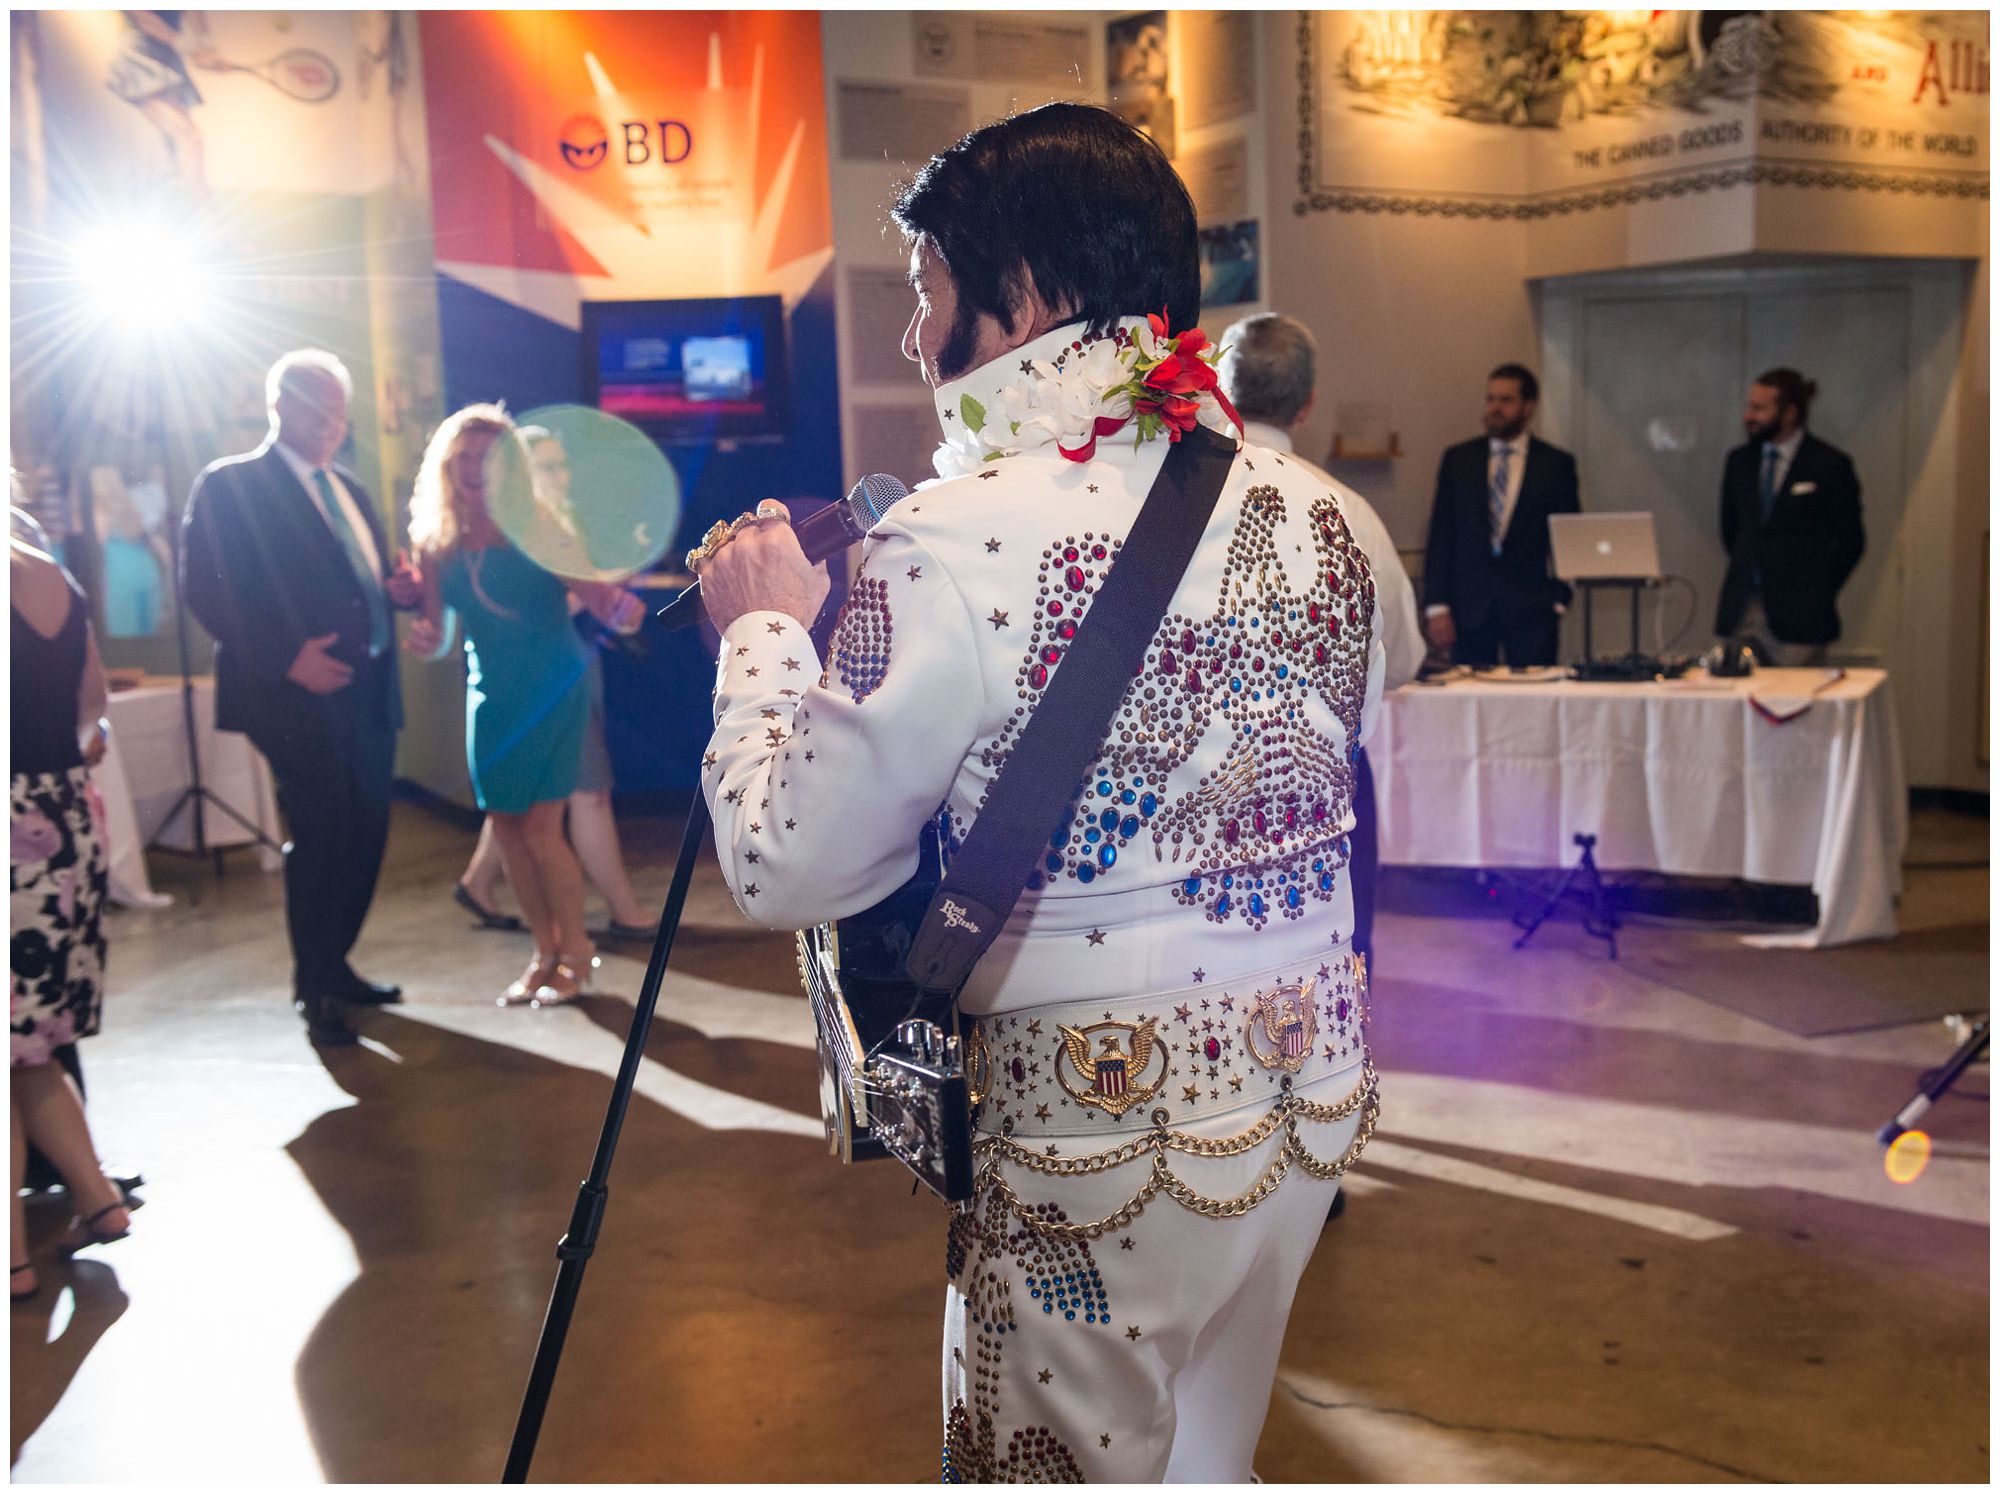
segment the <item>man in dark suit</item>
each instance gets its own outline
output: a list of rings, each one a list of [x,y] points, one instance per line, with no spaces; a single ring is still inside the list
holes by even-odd
[[[1722,483],[1720,533],[1729,558],[1715,624],[1718,635],[1751,637],[1763,645],[1775,662],[1798,667],[1824,663],[1828,645],[1841,635],[1836,598],[1866,549],[1858,478],[1850,456],[1805,430],[1810,404],[1818,386],[1790,368],[1777,368],[1760,375],[1749,387],[1742,421],[1749,440],[1728,454]]]
[[[1441,459],[1427,545],[1424,580],[1426,633],[1434,649],[1463,664],[1537,666],[1556,663],[1560,612],[1570,599],[1570,589],[1550,575],[1549,515],[1580,511],[1577,469],[1571,454],[1526,434],[1538,401],[1539,383],[1529,369],[1509,362],[1494,370],[1487,384],[1484,415],[1486,435],[1448,448]]]
[[[396,1001],[401,990],[362,979],[346,960],[368,911],[386,845],[395,738],[401,717],[392,608],[416,603],[417,584],[401,564],[392,572],[381,526],[366,492],[352,473],[331,464],[347,430],[351,377],[332,354],[306,350],[281,357],[266,379],[273,434],[255,452],[214,462],[200,474],[190,495],[182,553],[185,602],[215,640],[216,726],[246,733],[270,764],[292,839],[285,864],[287,924],[294,961],[295,999],[315,1043],[340,1046],[357,1040],[345,1007]]]

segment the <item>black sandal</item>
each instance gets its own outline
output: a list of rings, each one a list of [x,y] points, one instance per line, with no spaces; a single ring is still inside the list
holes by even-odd
[[[455,901],[478,921],[474,926],[476,929],[513,932],[522,930],[525,926],[520,918],[496,912],[478,901],[462,882],[455,882],[453,896]]]
[[[140,1206],[140,1200],[122,1197],[117,1202],[107,1205],[87,1218],[79,1218],[73,1221],[70,1231],[82,1230],[85,1237],[81,1240],[65,1237],[57,1246],[58,1255],[66,1260],[88,1246],[108,1244],[126,1238],[129,1234],[129,1214]],[[114,1232],[98,1229],[98,1222],[119,1209],[128,1211],[128,1224],[126,1228]]]
[[[31,1299],[39,1293],[39,1281],[23,1290],[14,1289],[11,1284],[11,1278],[34,1271],[32,1262],[10,1267],[10,1301],[21,1302]]]

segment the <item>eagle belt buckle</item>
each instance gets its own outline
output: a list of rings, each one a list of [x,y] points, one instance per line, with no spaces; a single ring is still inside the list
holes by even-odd
[[[1317,1031],[1314,997],[1316,980],[1283,982],[1271,990],[1259,993],[1245,1029],[1245,1044],[1253,1060],[1265,1067],[1296,1075],[1310,1055]]]
[[[1156,1034],[1156,1017],[1137,1023],[1108,1020],[1078,1028],[1058,1024],[1063,1040],[1063,1053],[1056,1066],[1056,1079],[1068,1095],[1080,1104],[1100,1109],[1114,1117],[1151,1099],[1164,1085],[1167,1075],[1167,1055]],[[1157,1055],[1159,1073],[1148,1082],[1145,1078]],[[1081,1089],[1070,1080],[1072,1070],[1089,1087]]]

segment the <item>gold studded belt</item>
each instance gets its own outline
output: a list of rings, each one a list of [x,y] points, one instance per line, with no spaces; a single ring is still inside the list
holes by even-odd
[[[1085,1155],[1058,1157],[1036,1152],[1009,1137],[988,1135],[974,1142],[976,1192],[989,1190],[1026,1231],[1044,1239],[1067,1241],[1091,1239],[1128,1225],[1161,1192],[1189,1211],[1213,1218],[1235,1218],[1248,1213],[1279,1187],[1294,1163],[1321,1180],[1341,1176],[1368,1144],[1380,1111],[1373,1063],[1364,1058],[1358,1084],[1336,1105],[1306,1100],[1284,1079],[1278,1102],[1255,1124],[1237,1135],[1218,1138],[1194,1136],[1159,1123],[1118,1147]],[[1146,1177],[1122,1205],[1095,1220],[1071,1220],[1062,1212],[1024,1202],[999,1165],[1003,1162],[1045,1177],[1077,1177],[1104,1173],[1149,1157]],[[1240,1156],[1282,1133],[1282,1141],[1252,1184],[1231,1198],[1206,1197],[1174,1173],[1171,1157],[1174,1153],[1211,1158]],[[1337,1159],[1315,1157],[1299,1135],[1298,1121],[1338,1122],[1358,1113],[1357,1132]]]
[[[1246,1108],[1254,1113],[1272,1109],[1282,1095],[1363,1064],[1366,978],[1363,958],[1346,951],[1314,967],[1263,972],[1237,981],[1207,981],[1175,991],[1109,1001],[1050,1004],[977,1019],[971,1028],[969,1066],[978,1100],[976,1130],[1030,1145],[1045,1156],[1044,1143],[1082,1136],[1122,1137],[1150,1126],[1185,1125]]]

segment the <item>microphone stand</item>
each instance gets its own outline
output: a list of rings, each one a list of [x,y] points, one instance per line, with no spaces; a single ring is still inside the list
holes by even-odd
[[[690,806],[680,852],[589,1174],[583,1181],[567,1229],[555,1248],[559,1266],[502,1478],[503,1483],[525,1483],[586,1267],[595,1249],[608,1198],[608,1175],[646,1045],[660,989],[693,874],[711,823],[706,800],[698,782]]]

